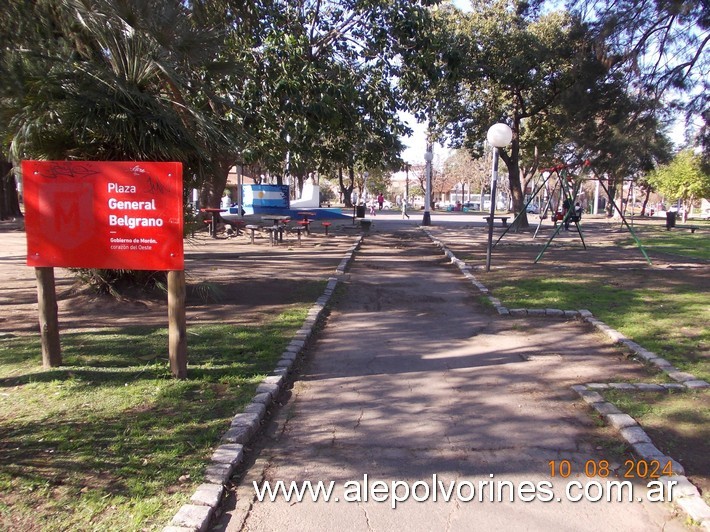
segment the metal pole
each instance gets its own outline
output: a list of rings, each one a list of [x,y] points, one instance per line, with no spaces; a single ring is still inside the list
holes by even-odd
[[[493,228],[495,212],[498,165],[498,147],[493,147],[493,158],[492,177],[490,214],[488,232],[488,239],[486,259],[486,272],[490,271],[491,257],[493,234]]]
[[[431,226],[431,216],[430,212],[431,196],[432,164],[433,155],[432,150],[432,144],[427,142],[427,150],[425,154],[426,167],[425,168],[425,179],[426,183],[424,212],[422,224],[424,226]]]
[[[238,217],[241,219],[243,216],[243,165],[239,164],[238,167]]]
[[[403,197],[408,198],[409,196],[409,163],[406,163],[405,166],[406,179],[405,184],[405,196]]]

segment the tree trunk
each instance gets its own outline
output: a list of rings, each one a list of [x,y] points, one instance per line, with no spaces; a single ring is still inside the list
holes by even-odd
[[[213,161],[211,176],[209,180],[204,183],[200,191],[200,204],[202,207],[219,208],[221,203],[221,198],[227,183],[228,175],[230,170],[235,164],[233,159],[221,158]]]
[[[607,204],[605,208],[607,218],[610,218],[614,216],[615,209],[614,208],[613,203],[615,203],[616,193],[616,184],[615,180],[610,177],[608,181],[608,200]],[[618,208],[621,209],[621,207]]]
[[[0,220],[4,220],[22,217],[19,200],[16,181],[12,169],[12,164],[5,159],[0,154]]]
[[[520,178],[519,159],[520,151],[518,134],[520,125],[520,121],[517,117],[514,121],[512,142],[510,148],[510,154],[503,149],[499,149],[500,158],[504,161],[508,169],[508,177],[510,193],[512,198],[514,214],[521,213],[516,223],[518,228],[528,228],[529,224],[527,218],[527,214],[523,208],[525,203]]]
[[[644,201],[643,201],[640,215],[645,217],[647,204],[650,198],[650,188],[648,187],[642,187],[643,192],[644,190],[645,196]]]
[[[338,167],[340,189],[343,196],[344,204],[346,208],[353,208],[352,199],[352,193],[354,186],[354,168],[350,164],[348,168],[350,179],[350,183],[346,186],[344,182],[343,175],[343,171],[342,167]]]

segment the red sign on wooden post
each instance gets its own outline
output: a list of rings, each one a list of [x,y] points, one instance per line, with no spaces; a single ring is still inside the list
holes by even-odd
[[[27,265],[38,267],[71,267],[109,269],[157,270],[184,270],[183,231],[182,164],[173,162],[35,161],[23,161],[22,168],[24,189],[27,244]]]

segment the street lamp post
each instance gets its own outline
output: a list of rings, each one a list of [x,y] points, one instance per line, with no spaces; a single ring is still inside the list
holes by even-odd
[[[486,259],[486,272],[490,271],[493,231],[496,202],[496,195],[498,167],[498,157],[499,159],[498,149],[506,146],[512,141],[512,131],[510,127],[502,123],[497,123],[490,127],[487,133],[487,139],[489,143],[493,148],[493,159],[490,207],[490,214],[488,232],[488,239]]]
[[[405,163],[405,193],[404,198],[408,199],[409,195],[409,163]]]
[[[363,185],[362,198],[362,203],[366,205],[367,195],[367,181],[369,176],[369,172],[365,171],[363,175],[364,177]]]
[[[431,226],[431,216],[430,212],[431,198],[432,165],[433,156],[431,143],[428,143],[424,158],[426,163],[425,172],[425,184],[426,188],[425,193],[425,205],[422,226]]]

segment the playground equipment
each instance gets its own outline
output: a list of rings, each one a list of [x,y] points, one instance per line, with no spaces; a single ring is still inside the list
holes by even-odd
[[[493,245],[494,248],[510,229],[517,227],[518,219],[523,212],[527,212],[529,206],[537,196],[544,190],[544,208],[540,214],[540,221],[532,238],[536,238],[544,220],[549,212],[555,226],[555,230],[541,250],[533,263],[537,263],[555,238],[563,228],[568,226],[570,222],[574,222],[574,227],[582,242],[583,248],[587,249],[580,223],[580,217],[575,214],[574,205],[582,184],[586,180],[596,180],[606,193],[612,206],[618,213],[623,223],[628,229],[649,265],[653,264],[633,229],[628,223],[622,211],[610,194],[601,177],[596,174],[586,160],[582,168],[588,168],[594,177],[585,177],[581,175],[575,178],[570,174],[570,165],[559,165],[552,168],[540,170],[542,181],[534,190],[521,212],[516,215],[511,225],[507,227]],[[556,175],[556,181],[551,189],[550,180]]]

